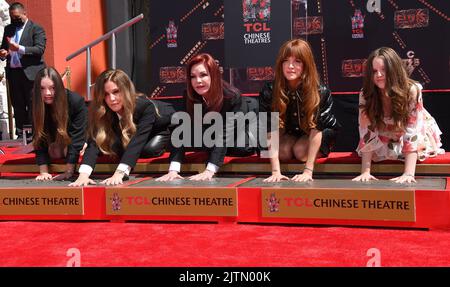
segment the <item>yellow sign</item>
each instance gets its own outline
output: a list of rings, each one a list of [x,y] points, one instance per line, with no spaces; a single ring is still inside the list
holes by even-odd
[[[291,218],[345,219],[362,220],[379,220],[396,221],[415,222],[415,195],[414,190],[391,190],[325,189],[299,189],[277,188],[262,188],[262,217]]]
[[[220,188],[217,187],[213,188],[111,188],[106,188],[106,215],[162,215],[195,216],[237,216],[237,197],[235,188]]]
[[[4,189],[0,189],[0,215],[83,215],[83,193],[81,188],[49,188],[44,190],[40,189],[6,188]]]

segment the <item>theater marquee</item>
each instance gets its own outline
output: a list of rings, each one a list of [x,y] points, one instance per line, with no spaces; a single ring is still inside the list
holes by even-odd
[[[262,217],[291,218],[343,219],[362,220],[379,220],[394,221],[415,222],[415,199],[414,190],[373,190],[329,189],[308,189],[270,188],[262,188]]]

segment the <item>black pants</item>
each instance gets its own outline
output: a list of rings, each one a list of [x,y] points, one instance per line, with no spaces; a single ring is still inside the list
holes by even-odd
[[[139,158],[147,158],[158,157],[162,155],[170,142],[170,130],[164,130],[150,135],[146,143],[142,149]],[[119,158],[121,158],[125,151],[120,141],[116,140],[112,146],[112,149]]]
[[[158,157],[162,155],[165,151],[166,147],[168,147],[170,140],[170,132],[171,131],[168,130],[157,133],[156,135],[151,135],[148,140],[143,149],[140,156],[142,158],[147,158]]]
[[[33,86],[33,82],[28,79],[24,72],[22,68],[16,68],[12,69],[9,69],[7,77],[8,77],[10,96],[14,110],[14,116],[16,129],[16,133],[18,136],[22,136],[22,130],[24,125],[30,125],[31,123],[32,114],[31,99]]]

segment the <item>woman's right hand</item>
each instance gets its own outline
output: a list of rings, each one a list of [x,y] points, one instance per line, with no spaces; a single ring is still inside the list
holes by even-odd
[[[53,179],[51,178],[53,178],[51,174],[44,172],[46,173],[40,173],[40,175],[39,175],[34,179],[37,181],[49,181]]]
[[[352,179],[352,181],[356,181],[367,182],[371,180],[379,180],[370,174],[371,173],[366,172]]]
[[[177,173],[179,172],[173,171],[169,171],[168,173],[163,176],[160,177],[155,180],[155,181],[159,181],[163,182],[172,181],[178,179],[182,179],[184,178]]]
[[[69,186],[74,187],[84,186],[88,186],[89,184],[94,185],[96,185],[96,182],[89,178],[89,175],[84,173],[80,173],[80,174],[76,181],[69,184]]]
[[[289,180],[289,178],[285,176],[278,172],[276,173],[271,173],[273,174],[269,177],[263,180],[263,182],[279,182],[283,180]]]

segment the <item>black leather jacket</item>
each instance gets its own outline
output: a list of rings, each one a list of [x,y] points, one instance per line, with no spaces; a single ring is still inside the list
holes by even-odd
[[[287,105],[285,125],[285,132],[301,135],[302,134],[309,134],[309,131],[302,131],[300,123],[303,119],[304,115],[301,108],[302,106],[302,100],[301,89],[291,92],[288,95],[289,101]],[[326,86],[322,85],[319,88],[320,97],[321,97],[318,111],[316,117],[317,124],[316,129],[322,131],[325,129],[330,129],[337,130],[341,127],[331,110],[333,103],[331,92]],[[273,83],[266,83],[260,93],[259,98],[261,112],[271,112],[272,105]],[[270,131],[270,116],[268,116],[268,131]]]

